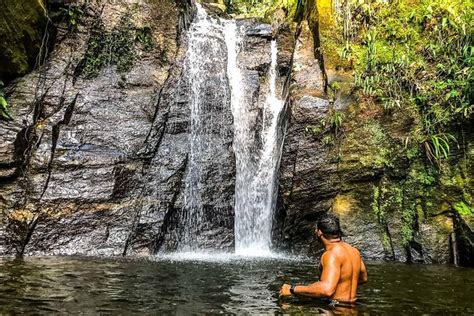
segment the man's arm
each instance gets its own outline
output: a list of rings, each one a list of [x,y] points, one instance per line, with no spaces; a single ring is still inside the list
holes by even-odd
[[[358,284],[363,284],[367,283],[368,280],[368,276],[366,268],[364,263],[361,258],[361,266],[359,276]]]
[[[323,269],[321,276],[320,281],[314,283],[307,286],[301,285],[295,286],[294,290],[294,294],[303,296],[316,297],[331,297],[335,292],[339,281],[340,275],[341,264],[338,259],[334,254],[326,252],[321,258],[321,262]],[[289,285],[284,285],[281,292],[282,297],[288,295],[289,291]]]

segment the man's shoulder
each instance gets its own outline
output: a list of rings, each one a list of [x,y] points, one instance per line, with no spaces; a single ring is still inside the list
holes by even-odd
[[[321,261],[328,260],[339,256],[340,250],[336,249],[338,248],[332,248],[334,249],[327,250],[323,253],[321,257]]]
[[[353,246],[348,243],[344,242],[344,243],[339,246],[340,247],[335,247],[329,250],[326,250],[323,254],[321,258],[321,261],[324,258],[328,259],[334,256],[337,257],[343,256],[343,257],[347,255],[349,249],[349,253],[351,253],[351,255],[355,255],[360,257],[360,252],[357,248]]]
[[[359,255],[360,255],[360,251],[357,248],[346,242],[344,242],[344,244],[345,248],[350,250]]]

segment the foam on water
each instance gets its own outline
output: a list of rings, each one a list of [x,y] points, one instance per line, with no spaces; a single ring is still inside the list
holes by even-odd
[[[281,253],[265,252],[257,251],[253,252],[247,251],[243,254],[227,252],[195,252],[192,251],[188,252],[179,252],[162,254],[156,255],[153,259],[157,261],[185,262],[190,261],[208,263],[232,263],[246,261],[286,261],[307,260],[307,257],[299,257],[288,255]]]

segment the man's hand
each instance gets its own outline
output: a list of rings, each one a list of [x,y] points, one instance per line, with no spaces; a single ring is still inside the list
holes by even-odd
[[[289,284],[283,284],[281,289],[280,292],[280,297],[290,296],[292,295],[290,291],[290,289],[291,285]]]

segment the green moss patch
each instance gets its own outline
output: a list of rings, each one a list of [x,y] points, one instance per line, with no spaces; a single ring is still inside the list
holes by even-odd
[[[122,16],[119,23],[110,32],[106,31],[102,21],[97,22],[93,27],[88,42],[88,46],[84,57],[76,69],[76,76],[81,76],[88,79],[96,77],[105,66],[116,66],[118,72],[127,72],[132,68],[135,62],[139,57],[141,51],[151,51],[156,45],[153,39],[150,27],[146,27],[138,28],[132,23],[130,14]],[[167,54],[162,50],[162,56]]]

